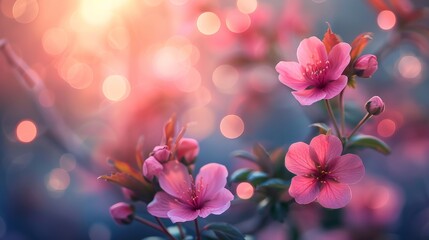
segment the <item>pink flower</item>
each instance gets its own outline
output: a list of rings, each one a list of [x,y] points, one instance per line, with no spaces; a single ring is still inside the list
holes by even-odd
[[[182,164],[177,161],[170,161],[164,165],[164,172],[158,175],[159,184],[164,191],[161,191],[156,194],[153,201],[149,203],[147,208],[149,213],[154,216],[164,218],[170,218],[173,223],[191,221],[195,219],[199,216],[204,218],[211,214],[219,215],[226,211],[230,206],[230,202],[234,197],[230,191],[225,188],[226,181],[228,173],[226,168],[222,165],[214,163],[207,164],[201,168],[199,173],[194,181],[188,172],[187,168]]]
[[[134,207],[131,205],[124,202],[120,202],[115,204],[110,207],[110,213],[113,219],[119,224],[127,224],[131,223],[134,218]]]
[[[385,105],[382,99],[378,96],[374,96],[366,102],[365,107],[368,113],[372,115],[378,115],[385,111]]]
[[[190,138],[181,138],[179,142],[177,148],[177,159],[180,161],[184,160],[186,164],[190,164],[194,163],[199,153],[199,145],[197,140]]]
[[[156,176],[162,172],[164,168],[162,164],[153,156],[151,156],[144,161],[142,170],[143,174],[147,179],[152,180],[154,176]]]
[[[347,85],[347,77],[341,74],[350,62],[350,52],[351,48],[349,44],[342,42],[335,45],[328,54],[324,45],[321,40],[316,37],[310,37],[302,41],[298,47],[297,52],[298,62],[288,62],[282,61],[277,64],[276,69],[279,74],[279,80],[287,86],[295,90],[292,94],[303,105],[310,105],[322,99],[330,99],[338,95]]]
[[[365,78],[369,78],[377,71],[378,67],[378,63],[377,58],[375,55],[367,54],[358,58],[354,64],[354,68],[357,76]]]
[[[298,176],[293,177],[289,190],[289,194],[300,204],[307,204],[316,200],[323,206],[327,208],[340,208],[345,206],[351,199],[351,191],[348,184],[358,183],[364,175],[365,171],[362,161],[359,156],[352,154],[341,155],[343,149],[341,141],[336,137],[328,135],[319,135],[311,140],[310,145],[302,142],[295,143],[291,145],[286,155],[285,160],[286,169]]]

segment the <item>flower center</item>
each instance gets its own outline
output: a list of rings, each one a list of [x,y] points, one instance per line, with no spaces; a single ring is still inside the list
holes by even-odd
[[[318,88],[322,88],[326,85],[325,81],[325,77],[326,73],[329,68],[329,60],[323,62],[319,60],[319,61],[316,62],[311,64],[306,64],[308,65],[304,68],[302,73],[305,78],[312,81],[313,83],[314,84],[310,86],[310,88],[314,88],[314,87]]]
[[[333,180],[336,181],[336,177],[335,179],[332,175],[331,177],[331,171],[330,171],[318,164],[319,165],[316,165],[317,170],[312,174],[310,175],[313,177],[319,182],[324,184],[325,183],[329,180]]]

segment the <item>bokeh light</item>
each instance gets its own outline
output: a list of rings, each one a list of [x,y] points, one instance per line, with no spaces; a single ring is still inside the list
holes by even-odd
[[[389,119],[384,119],[380,121],[377,126],[377,131],[380,136],[385,137],[390,137],[395,133],[396,129],[396,124],[393,120]]]
[[[177,88],[184,92],[191,92],[195,91],[200,87],[201,83],[201,75],[198,70],[194,69],[196,68],[191,68],[184,78],[177,81],[176,80],[176,84]]]
[[[126,28],[122,27],[114,27],[116,28],[112,28],[108,33],[108,43],[111,48],[118,50],[122,50],[128,47],[129,41],[129,34]]]
[[[130,92],[130,86],[128,80],[124,77],[120,75],[111,75],[106,78],[103,82],[102,89],[104,95],[108,100],[113,101],[121,101],[128,97],[128,96]]]
[[[65,78],[66,82],[72,87],[76,89],[84,89],[90,86],[93,80],[93,72],[91,68],[88,64],[79,62],[75,62],[67,68]]]
[[[60,54],[66,49],[68,42],[68,38],[67,33],[64,29],[60,28],[52,28],[47,30],[44,34],[42,38],[42,44],[44,49],[48,54],[55,55]]]
[[[388,10],[384,10],[380,12],[377,17],[377,22],[380,28],[384,30],[389,30],[393,28],[395,26],[396,22],[396,17],[394,13],[392,11]]]
[[[69,153],[66,153],[61,156],[59,161],[60,165],[61,168],[69,172],[74,170],[76,167],[76,159],[73,155]]]
[[[246,182],[242,182],[237,185],[236,192],[238,197],[244,200],[249,199],[253,196],[254,192],[254,188],[250,183]]]
[[[56,192],[61,192],[65,191],[68,187],[70,183],[70,177],[67,171],[61,168],[55,168],[48,174],[47,179],[46,186],[49,191]]]
[[[237,0],[237,2],[236,4],[239,11],[245,14],[249,14],[254,12],[257,8],[258,4],[257,0]]]
[[[205,107],[196,107],[190,109],[183,114],[183,123],[188,123],[187,134],[188,136],[193,137],[199,140],[203,139],[209,136],[213,132],[215,125],[215,115],[212,109]]]
[[[124,0],[82,0],[80,8],[80,13],[83,19],[88,23],[92,25],[98,26],[103,25],[109,22],[117,9],[124,5],[128,1]]]
[[[224,93],[234,93],[236,90],[236,85],[239,79],[239,74],[238,70],[234,67],[230,65],[219,65],[213,72],[212,76],[212,80],[214,84],[218,89],[220,91]]]
[[[398,70],[400,74],[403,78],[410,79],[418,78],[421,74],[422,70],[422,64],[419,58],[416,57],[411,55],[408,55],[401,57],[398,63]]]
[[[249,15],[241,13],[241,12],[234,10],[233,10],[229,12],[228,13],[226,17],[226,25],[229,30],[234,33],[242,33],[246,31],[250,26],[251,24],[251,20],[249,16]]]
[[[13,6],[12,13],[14,18],[17,22],[25,24],[33,22],[37,17],[39,13],[39,5],[37,0],[16,0]]]
[[[36,138],[37,134],[37,128],[34,122],[29,120],[24,120],[19,123],[16,128],[16,134],[17,138],[20,142],[27,143],[31,142]]]
[[[219,17],[214,13],[212,12],[204,12],[198,17],[197,22],[197,27],[199,31],[203,34],[208,35],[212,35],[219,31],[221,24]]]
[[[220,126],[220,130],[223,136],[227,137],[225,138],[233,139],[237,138],[243,134],[244,130],[244,123],[242,119],[239,116],[235,115],[226,115],[221,121]]]

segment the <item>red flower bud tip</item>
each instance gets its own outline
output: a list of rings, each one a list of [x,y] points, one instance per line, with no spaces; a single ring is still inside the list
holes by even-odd
[[[127,203],[123,202],[120,202],[115,204],[110,207],[110,213],[113,219],[119,224],[130,224],[134,218],[134,207],[131,205]]]
[[[133,191],[127,188],[123,187],[122,188],[121,187],[122,191],[122,192],[125,198],[128,200],[136,201],[140,199],[139,198],[137,194]]]
[[[154,176],[156,176],[160,173],[161,173],[163,169],[163,165],[153,156],[151,156],[145,160],[143,164],[143,168],[142,170],[143,174],[147,179],[152,180]]]
[[[164,163],[168,161],[170,157],[171,152],[170,151],[166,145],[162,145],[164,146],[156,146],[153,150],[152,154],[151,155],[155,157],[160,163]]]
[[[182,138],[179,142],[177,148],[177,157],[179,161],[183,161],[187,164],[193,164],[195,161],[199,153],[199,145],[197,140],[190,138]]]
[[[354,64],[354,66],[355,72],[357,76],[365,78],[369,78],[377,71],[378,67],[378,63],[377,58],[375,55],[367,54],[358,58]]]
[[[378,115],[382,113],[385,109],[385,106],[383,100],[378,96],[374,96],[366,102],[365,107],[368,113],[372,115]]]

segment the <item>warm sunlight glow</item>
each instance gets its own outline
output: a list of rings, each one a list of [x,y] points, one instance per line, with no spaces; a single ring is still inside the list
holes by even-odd
[[[237,0],[237,2],[236,4],[239,11],[245,14],[249,14],[254,12],[256,9],[258,5],[258,4],[257,0]]]
[[[77,62],[75,63],[70,65],[66,71],[65,74],[65,78],[64,78],[68,84],[72,87],[76,89],[84,89],[88,87],[89,87],[93,80],[93,72],[90,66],[84,63]]]
[[[241,13],[242,12],[236,11],[232,11],[227,14],[226,19],[226,25],[229,30],[234,33],[240,33],[244,32],[250,27],[251,21],[249,15]]]
[[[238,70],[234,67],[230,65],[219,65],[213,72],[212,76],[212,80],[214,84],[218,90],[224,93],[234,93],[235,87],[239,79],[239,74]]]
[[[55,55],[61,54],[66,48],[68,43],[68,38],[67,33],[64,29],[60,28],[53,28],[46,30],[42,38],[42,44],[44,49],[48,54]]]
[[[119,101],[123,100],[128,97],[128,96],[130,92],[130,86],[128,80],[124,77],[120,75],[111,75],[105,79],[102,86],[102,90],[104,95],[108,100],[113,101]]]
[[[126,0],[81,0],[80,13],[83,19],[88,23],[94,25],[102,25],[108,23],[114,14],[116,10],[125,4]]]
[[[181,79],[176,81],[176,85],[178,89],[184,92],[193,92],[197,90],[200,87],[201,83],[201,75],[198,70],[194,69],[196,68],[191,68],[187,74]]]
[[[395,14],[391,11],[387,10],[384,10],[379,13],[377,17],[377,22],[380,28],[384,30],[389,30],[393,28],[395,26],[396,22],[396,18]]]
[[[209,136],[213,132],[215,124],[215,115],[212,109],[205,107],[197,107],[187,110],[183,116],[183,122],[188,123],[188,127],[186,133],[191,137],[193,137],[199,140],[203,139]]]
[[[410,55],[408,56],[404,56],[399,60],[398,65],[398,70],[400,74],[403,78],[412,79],[416,78],[420,76],[422,71],[422,64],[419,58]]]
[[[377,130],[378,134],[383,137],[389,137],[393,135],[395,133],[396,129],[396,124],[393,120],[389,119],[384,119],[378,123]]]
[[[108,33],[108,43],[110,47],[117,50],[121,50],[125,49],[128,45],[130,40],[129,39],[129,34],[126,28],[122,27],[115,27],[117,28],[112,28]]]
[[[16,132],[17,139],[21,142],[26,143],[32,142],[36,137],[37,135],[37,128],[34,122],[33,122],[29,120],[26,120],[22,121],[17,125]]]
[[[241,136],[244,131],[244,123],[242,119],[239,116],[235,115],[226,115],[221,121],[220,126],[220,130],[222,134],[223,135],[227,138],[232,139],[239,138],[237,137]]]
[[[254,192],[254,188],[253,187],[250,183],[246,182],[242,182],[237,185],[236,192],[238,197],[244,200],[249,199],[253,196]]]
[[[33,22],[35,20],[39,13],[39,5],[37,1],[38,0],[18,0],[14,3],[12,11],[13,17],[17,22],[25,24]]]
[[[209,35],[215,34],[220,29],[221,23],[219,18],[215,13],[211,12],[204,12],[198,17],[197,22],[197,27],[198,29],[202,34]]]

